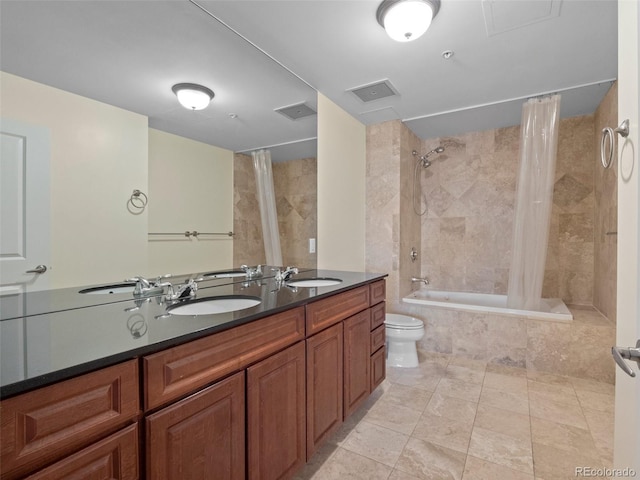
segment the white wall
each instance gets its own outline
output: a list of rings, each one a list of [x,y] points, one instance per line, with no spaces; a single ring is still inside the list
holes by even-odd
[[[365,271],[365,200],[366,146],[366,130],[364,125],[352,117],[320,93],[318,99],[318,255],[317,265],[319,269],[330,269],[360,271]]]
[[[144,116],[12,75],[0,71],[0,115],[23,122],[46,127],[51,131],[51,244],[50,288],[56,288],[122,280],[125,276],[147,271],[147,214],[131,215],[125,206],[134,188],[147,192],[147,175],[148,121]]]
[[[227,232],[233,230],[233,151],[227,150],[157,130],[149,129],[149,232],[166,233],[190,231],[207,232]],[[149,276],[168,273],[177,274],[231,268],[233,259],[233,238],[228,236],[212,236],[206,235],[196,239],[176,236],[149,236]]]

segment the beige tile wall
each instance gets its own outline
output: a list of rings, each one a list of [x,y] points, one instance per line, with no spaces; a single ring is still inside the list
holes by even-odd
[[[317,263],[317,253],[309,253],[309,238],[317,239],[317,162],[315,158],[307,158],[292,161],[273,163],[274,186],[278,216],[283,264],[306,268],[315,268]]]
[[[511,251],[515,189],[519,158],[519,142],[520,126],[424,141],[423,151],[428,151],[439,145],[445,146],[445,153],[433,157],[432,167],[422,172],[422,187],[428,202],[428,212],[422,219],[422,273],[430,278],[432,287],[436,289],[506,294]],[[543,294],[548,297],[561,297],[568,303],[591,304],[593,288],[593,220],[594,191],[593,182],[593,115],[560,120],[558,154],[545,282]]]
[[[272,165],[282,251],[283,264],[306,268],[315,268],[317,254],[308,253],[308,238],[317,238],[317,163],[315,157],[284,162],[279,162]],[[252,158],[243,154],[236,154],[234,161],[234,247],[233,260],[235,267],[244,264],[252,265],[265,263],[265,258],[260,215]]]
[[[616,317],[617,235],[606,235],[617,230],[617,163],[614,161],[609,169],[604,169],[600,162],[600,150],[601,132],[604,127],[614,128],[618,125],[617,100],[618,87],[616,82],[604,98],[595,114],[595,133],[594,137],[595,169],[595,199],[594,244],[594,295],[593,304],[608,318],[615,323]]]

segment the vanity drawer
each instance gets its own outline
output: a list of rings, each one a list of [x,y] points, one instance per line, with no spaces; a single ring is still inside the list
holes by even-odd
[[[375,352],[381,347],[385,345],[385,326],[381,325],[371,332],[370,336],[371,348],[370,352]]]
[[[311,303],[306,306],[307,335],[312,335],[369,307],[369,298],[370,296],[369,285],[365,285],[334,296]]]
[[[2,415],[1,478],[5,480],[18,478],[90,444],[134,420],[139,412],[139,390],[137,360],[126,362],[4,400],[0,404]]]
[[[115,480],[139,480],[138,433],[138,424],[136,423],[62,460],[26,478],[29,480],[66,480],[72,478],[76,479],[85,478],[89,479],[107,478]]]
[[[193,392],[229,374],[242,369],[249,365],[298,341],[305,338],[304,306],[293,309],[196,340],[143,358],[144,385],[144,409],[150,410]]]
[[[383,302],[371,307],[371,324],[370,328],[372,331],[384,324],[386,312],[386,304]]]
[[[370,305],[375,305],[385,300],[386,294],[386,283],[384,279],[370,284]]]

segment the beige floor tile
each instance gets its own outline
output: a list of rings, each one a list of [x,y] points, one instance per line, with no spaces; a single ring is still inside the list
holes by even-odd
[[[533,474],[533,461],[530,441],[522,440],[511,436],[474,426],[469,447],[468,454],[478,458],[529,474]]]
[[[534,480],[533,475],[516,470],[500,465],[469,455],[466,460],[465,468],[462,480]]]
[[[432,395],[431,391],[421,389],[401,384],[394,384],[384,393],[384,398],[388,399],[412,409],[422,412],[426,407]]]
[[[449,365],[460,366],[473,369],[480,371],[486,371],[487,364],[485,361],[472,359],[464,357],[460,357],[452,356],[449,361]]]
[[[576,468],[601,468],[601,463],[598,458],[591,456],[559,449],[557,447],[540,444],[533,442],[533,454],[536,478],[540,477],[546,480],[563,480],[576,477]]]
[[[530,441],[531,437],[530,416],[481,404],[478,407],[474,426],[500,433],[512,436],[525,441]]]
[[[390,429],[403,434],[410,435],[413,431],[421,415],[421,412],[410,408],[388,399],[381,399],[369,410],[364,418],[367,421]]]
[[[487,372],[485,375],[483,386],[497,390],[506,392],[521,393],[527,392],[528,385],[527,384],[527,379],[524,377],[500,374],[498,373]]]
[[[538,400],[549,400],[576,406],[580,405],[574,389],[572,385],[562,385],[550,384],[529,380],[528,387],[530,400],[535,397]]]
[[[449,397],[434,393],[431,398],[424,412],[431,414],[453,419],[462,419],[466,421],[473,421],[476,415],[477,403],[468,401],[454,397]]]
[[[396,469],[414,476],[425,479],[442,479],[461,480],[465,462],[466,455],[460,452],[436,445],[417,438],[411,438],[405,447],[396,465]]]
[[[449,365],[445,372],[444,377],[474,384],[482,384],[484,379],[484,371],[467,367],[455,365]]]
[[[418,422],[412,436],[432,443],[438,445],[452,449],[466,454],[473,426],[473,420],[453,419],[430,414],[425,412]]]
[[[345,449],[376,461],[393,467],[398,459],[408,440],[408,436],[381,426],[364,421],[361,421],[352,431],[346,440],[342,443],[341,447]]]
[[[529,416],[529,399],[526,391],[521,393],[507,392],[497,390],[483,386],[482,392],[480,397],[479,404],[511,411]]]
[[[552,446],[565,451],[595,457],[599,456],[593,439],[589,430],[583,429],[568,425],[557,423],[534,417],[531,418],[531,436],[532,442],[544,445]]]
[[[320,468],[309,476],[304,477],[300,477],[300,480],[342,480],[346,478],[356,480],[387,480],[392,471],[391,467],[362,456],[339,447],[336,452],[328,459],[326,460]]]
[[[394,383],[400,384],[432,392],[435,391],[440,380],[444,374],[445,367],[434,367],[434,372],[426,371],[418,368],[412,369],[407,369],[393,380]],[[435,373],[435,371],[439,371],[442,373]]]
[[[446,396],[460,398],[467,401],[478,402],[482,387],[480,384],[476,384],[444,377],[441,379],[436,389],[435,393]]]
[[[530,416],[545,419],[554,422],[573,426],[584,429],[588,429],[587,423],[581,408],[579,405],[572,405],[551,400],[545,399],[540,399],[536,397],[530,396]]]
[[[614,395],[606,393],[601,393],[584,390],[576,390],[576,394],[583,409],[587,409],[613,413],[614,409],[615,398]]]
[[[591,435],[598,450],[603,463],[606,466],[611,467],[613,463],[613,450],[614,428],[614,413],[591,410],[587,409],[583,409],[584,414],[588,424]]]
[[[486,369],[486,373],[495,373],[505,375],[509,375],[521,377],[527,377],[527,370],[524,368],[513,367],[499,364],[488,363]]]
[[[527,373],[527,377],[532,380],[542,383],[557,385],[561,385],[572,386],[570,378],[566,376],[561,376],[547,373],[528,370]]]
[[[585,390],[600,393],[614,395],[615,393],[615,385],[608,383],[596,381],[591,379],[587,379],[572,377],[570,377],[573,387],[577,390]]]
[[[305,466],[294,478],[294,480],[302,480],[314,478],[314,476],[328,459],[338,450],[338,446],[334,443],[326,442],[315,452],[311,459],[307,462]]]
[[[420,478],[399,470],[395,469],[394,469],[390,476],[388,480],[420,480]]]

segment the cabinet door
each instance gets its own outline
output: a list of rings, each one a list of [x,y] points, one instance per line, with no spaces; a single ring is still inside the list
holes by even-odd
[[[340,323],[307,339],[307,460],[311,457],[323,441],[341,425],[343,420],[343,325]]]
[[[225,380],[211,386],[148,417],[146,421],[147,451],[147,477],[154,480],[197,479],[227,479],[240,480],[245,478],[245,417],[244,372],[240,372]]]
[[[27,478],[27,480],[61,480],[80,479],[103,480],[135,480],[139,479],[138,458],[138,424],[136,423],[84,449],[79,452],[64,459]]]
[[[290,478],[305,464],[305,342],[299,342],[291,347],[252,366],[247,369],[248,478],[264,480]]]
[[[365,401],[370,392],[370,380],[369,376],[370,360],[370,310],[366,310],[349,318],[344,321],[344,415],[345,419]]]

